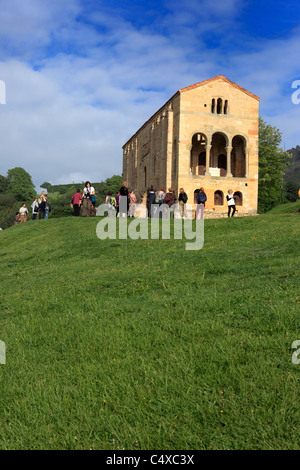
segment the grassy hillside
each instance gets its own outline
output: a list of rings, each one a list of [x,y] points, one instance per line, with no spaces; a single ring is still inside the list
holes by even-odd
[[[299,449],[299,388],[300,366],[292,363],[292,342],[300,338],[299,310],[300,304],[299,281],[299,213],[233,219],[210,220],[205,222],[205,244],[201,251],[185,251],[183,240],[98,240],[95,232],[98,219],[70,218],[35,221],[15,226],[0,233],[1,280],[0,305],[0,339],[6,343],[7,363],[0,366],[1,397],[0,402],[0,449]]]
[[[273,215],[279,214],[283,215],[284,214],[293,214],[298,213],[299,217],[300,215],[300,200],[297,200],[299,201],[283,204],[276,206],[271,210],[267,213],[270,214],[275,214]]]

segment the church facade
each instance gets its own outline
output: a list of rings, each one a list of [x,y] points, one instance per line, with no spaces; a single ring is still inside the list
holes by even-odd
[[[215,77],[182,89],[173,95],[123,146],[123,180],[127,182],[129,188],[134,189],[137,196],[141,196],[151,185],[158,191],[163,185],[167,190],[172,187],[177,196],[181,187],[188,194],[188,203],[195,203],[200,186],[204,188],[208,198],[205,209],[217,213],[227,211],[226,195],[230,188],[235,193],[238,212],[242,214],[252,214],[257,212],[258,175],[258,134],[259,98],[222,75]]]

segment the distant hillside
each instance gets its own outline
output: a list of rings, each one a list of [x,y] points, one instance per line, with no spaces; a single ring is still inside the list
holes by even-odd
[[[287,168],[285,172],[284,178],[285,182],[289,182],[299,184],[299,188],[300,186],[300,147],[298,144],[296,147],[289,150],[288,151],[292,156],[291,162],[289,166]]]
[[[104,181],[100,182],[91,182],[91,184],[95,189],[97,200],[98,201],[104,202],[106,196],[108,191],[110,191],[114,194],[119,190],[122,184],[122,177],[119,175],[113,175],[112,177],[108,178]],[[78,188],[83,190],[85,182],[68,184],[53,185],[49,182],[45,182],[40,185],[41,189],[46,189],[49,194],[57,193],[61,195],[69,195],[75,192]]]
[[[83,181],[79,183],[65,184],[53,185],[50,183],[46,182],[39,186],[43,189],[46,189],[48,193],[55,193],[64,194],[69,192],[76,191],[77,188],[83,189],[84,185]],[[93,183],[93,185],[97,185],[101,183]]]

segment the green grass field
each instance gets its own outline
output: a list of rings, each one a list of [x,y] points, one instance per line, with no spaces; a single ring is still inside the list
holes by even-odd
[[[185,251],[185,240],[99,240],[96,236],[97,219],[72,218],[32,221],[0,232],[1,285],[0,300],[0,339],[6,343],[6,365],[0,365],[0,449],[7,449],[257,449],[299,449],[299,388],[300,366],[292,363],[292,342],[300,339],[300,293],[299,288],[300,214],[284,214],[205,221],[205,242],[202,251]]]

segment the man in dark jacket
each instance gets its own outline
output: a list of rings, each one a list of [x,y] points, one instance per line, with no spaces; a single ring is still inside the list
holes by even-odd
[[[184,211],[185,205],[188,199],[188,197],[183,188],[180,188],[180,191],[178,199],[182,214],[182,218],[184,218]]]
[[[151,217],[151,205],[154,204],[155,204],[155,199],[156,197],[155,192],[153,186],[151,186],[151,187],[147,192],[147,203],[148,217]]]

